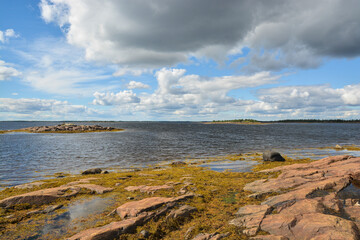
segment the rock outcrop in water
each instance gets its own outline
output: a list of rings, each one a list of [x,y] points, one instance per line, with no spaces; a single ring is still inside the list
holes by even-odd
[[[263,160],[266,161],[272,161],[270,162],[279,161],[285,161],[285,160],[281,155],[279,152],[271,151],[267,151],[263,153]]]
[[[253,205],[240,208],[236,214],[238,217],[229,223],[244,228],[243,232],[250,236],[256,235],[259,230],[269,232],[275,238],[261,238],[257,236],[253,239],[360,239],[360,191],[350,194],[343,194],[350,188],[360,180],[360,157],[344,156],[336,156],[327,158],[307,164],[297,164],[279,167],[272,169],[262,171],[267,172],[282,171],[278,178],[259,180],[246,185],[244,189],[254,192],[250,197],[260,198],[266,194],[278,194],[268,198],[259,205]]]
[[[124,129],[118,129],[111,127],[103,127],[99,125],[86,125],[66,124],[58,124],[60,125],[52,126],[40,126],[24,128],[16,130],[12,130],[6,131],[3,133],[10,132],[21,132],[42,133],[73,133],[92,132],[113,131],[120,131]]]

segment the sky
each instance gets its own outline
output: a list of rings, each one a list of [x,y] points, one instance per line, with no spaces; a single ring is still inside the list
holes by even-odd
[[[360,119],[360,0],[302,0],[229,0],[225,1],[211,0],[130,0],[15,0],[11,1],[0,1],[0,120],[104,120],[127,121],[199,121],[250,118],[260,120],[299,119]]]

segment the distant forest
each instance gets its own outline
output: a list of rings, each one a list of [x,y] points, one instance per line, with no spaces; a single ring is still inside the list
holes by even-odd
[[[224,122],[243,123],[250,122],[257,123],[255,122],[262,123],[360,123],[360,119],[349,120],[337,119],[290,119],[271,121],[260,121],[253,119],[235,119],[233,120],[213,120],[213,122],[219,122],[219,123]]]

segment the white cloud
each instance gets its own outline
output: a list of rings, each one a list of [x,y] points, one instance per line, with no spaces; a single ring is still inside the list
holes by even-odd
[[[1,60],[0,61],[0,81],[7,80],[8,80],[14,77],[18,77],[21,76],[21,72],[20,72],[14,68],[9,64]]]
[[[139,75],[144,68],[151,69],[174,65],[181,62],[187,62],[191,56],[211,58],[221,62],[227,55],[239,53],[243,47],[247,46],[253,49],[247,59],[251,63],[246,71],[280,70],[287,67],[296,68],[313,68],[319,66],[325,58],[356,57],[360,55],[360,5],[357,0],[342,1],[338,0],[329,1],[325,0],[314,1],[306,0],[302,1],[262,0],[256,2],[248,0],[219,2],[215,0],[185,1],[169,0],[165,5],[161,0],[145,1],[108,0],[104,3],[93,0],[42,0],[40,4],[43,19],[47,22],[54,22],[64,29],[68,42],[85,50],[87,59],[118,64],[126,70],[119,70],[119,75],[133,72]]]
[[[348,85],[343,88],[342,93],[341,97],[345,104],[353,106],[360,106],[360,84],[356,84],[358,85]]]
[[[105,105],[103,106],[110,105],[121,105],[131,103],[139,103],[140,99],[130,90],[126,90],[115,93],[117,94],[111,93],[105,93],[95,92],[94,95],[95,99],[93,100],[93,104],[96,105]]]
[[[5,31],[1,31],[0,29],[0,42],[3,43],[7,42],[10,38],[16,38],[20,36],[12,29],[6,29]]]
[[[246,109],[247,113],[253,114],[257,114],[261,116],[270,116],[278,118],[282,117],[301,118],[327,118],[331,117],[338,118],[338,117],[347,118],[350,116],[360,118],[360,111],[351,108],[355,106],[360,106],[360,99],[357,93],[360,92],[360,84],[356,85],[349,85],[342,88],[332,88],[328,85],[296,86],[288,86],[266,89],[262,89],[258,91],[258,97],[260,101],[257,101],[247,106]]]
[[[254,87],[277,82],[278,76],[271,76],[269,72],[263,72],[248,76],[227,76],[206,78],[198,75],[186,75],[185,69],[169,69],[163,68],[155,73],[159,87],[151,94],[144,93],[137,95],[131,91],[122,91],[118,93],[100,93],[98,92],[94,94],[95,98],[92,104],[99,105],[117,105],[118,108],[132,109],[133,112],[146,112],[150,114],[184,115],[203,114],[201,115],[214,114],[243,106],[250,102],[231,97],[227,95],[229,91],[240,88]]]
[[[69,119],[88,118],[86,117],[96,116],[98,112],[83,105],[75,105],[71,104],[66,101],[61,101],[50,99],[37,99],[23,98],[19,99],[7,98],[0,98],[0,111],[2,116],[7,116],[11,118],[11,116],[16,116],[27,117],[24,119],[63,119],[67,118]]]
[[[127,85],[127,88],[130,89],[149,89],[150,87],[149,85],[139,82],[134,81],[130,81]]]

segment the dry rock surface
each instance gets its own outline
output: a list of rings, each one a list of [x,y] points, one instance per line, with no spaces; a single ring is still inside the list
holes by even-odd
[[[153,194],[155,192],[159,190],[166,190],[173,189],[173,186],[166,185],[152,186],[141,185],[139,186],[129,186],[125,188],[125,190],[130,191],[137,191],[144,192],[149,194]]]
[[[239,209],[236,214],[237,218],[231,220],[229,224],[244,228],[243,232],[249,236],[255,236],[251,239],[354,239],[360,239],[360,190],[358,184],[360,180],[360,157],[344,156],[336,156],[326,158],[306,164],[297,164],[269,169],[262,172],[282,171],[278,178],[256,181],[245,186],[245,190],[255,192],[248,197],[259,198],[270,193],[278,193],[278,195],[268,198],[259,205],[246,206]],[[256,235],[261,230],[270,233],[270,235]]]

